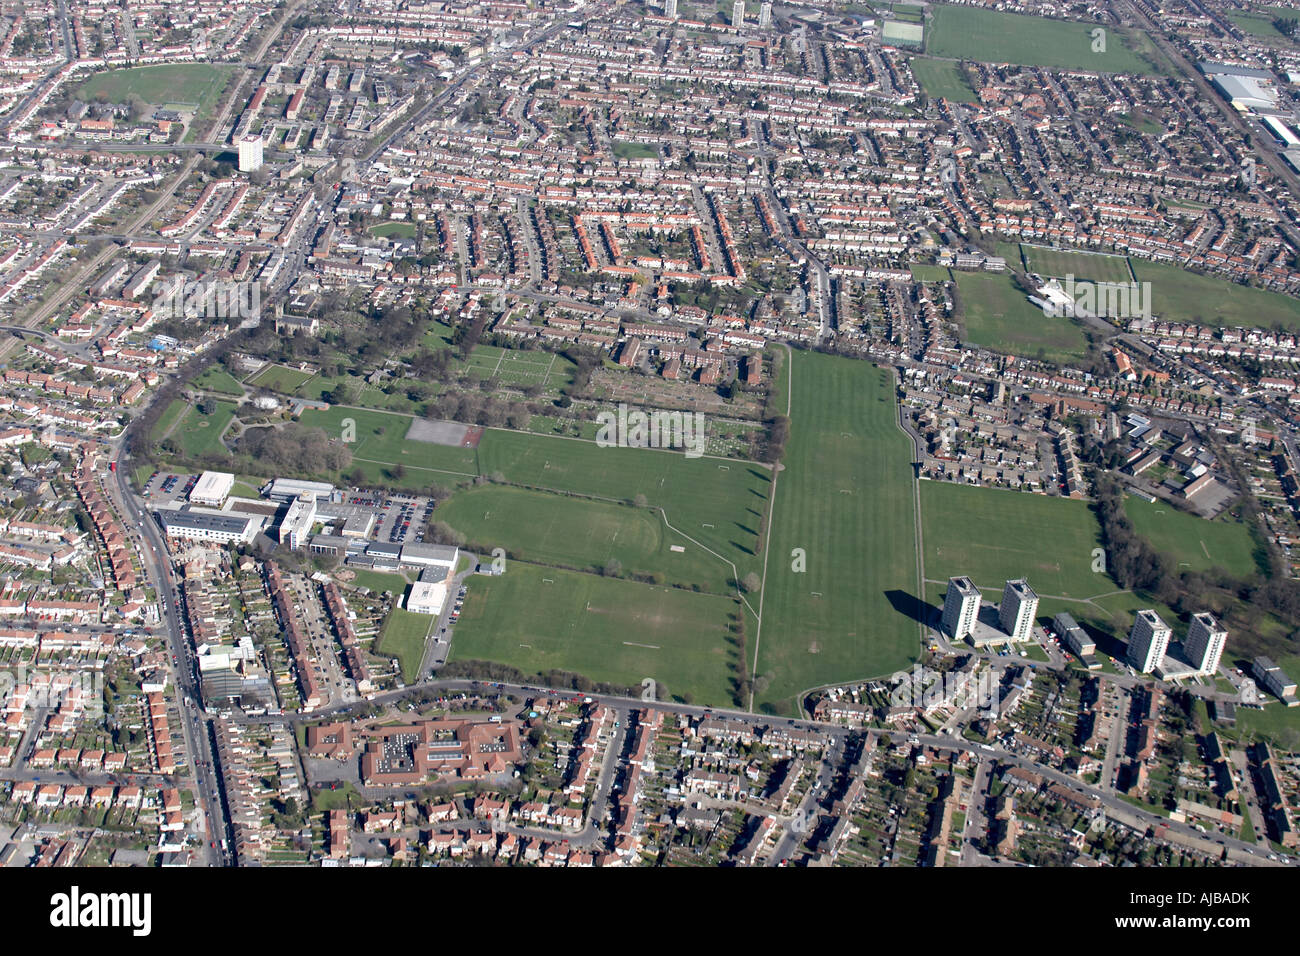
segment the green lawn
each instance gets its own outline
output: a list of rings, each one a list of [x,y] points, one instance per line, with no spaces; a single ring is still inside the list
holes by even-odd
[[[209,416],[201,415],[197,408],[191,408],[180,425],[172,435],[172,440],[177,441],[186,457],[196,458],[208,455],[227,455],[226,447],[220,442],[220,437],[234,416],[236,406],[229,402],[216,402],[216,410]]]
[[[612,146],[612,151],[617,159],[652,159],[658,156],[657,150],[652,145],[631,142],[615,141]]]
[[[423,442],[408,441],[405,437],[413,419],[410,415],[341,406],[334,406],[327,410],[305,409],[299,419],[303,426],[320,428],[332,438],[343,438],[345,420],[351,419],[356,429],[356,441],[349,446],[355,463],[373,479],[408,487],[426,486],[433,482],[446,483],[457,478],[477,476],[475,451]],[[401,479],[383,476],[399,463],[407,472]]]
[[[169,430],[177,423],[190,407],[186,401],[176,399],[171,401],[158,420],[151,435],[155,440],[159,440],[166,436]]]
[[[408,585],[406,578],[396,573],[378,572],[362,568],[349,567],[345,569],[353,574],[350,584],[357,587],[364,587],[376,593],[387,591],[395,595],[400,595],[404,593]]]
[[[1178,316],[1181,321],[1217,326],[1271,327],[1278,325],[1293,330],[1300,329],[1300,300],[1279,294],[1239,285],[1226,280],[1186,271],[1177,265],[1134,259],[1133,266],[1139,281],[1151,283],[1152,312],[1160,316]]]
[[[792,424],[773,505],[771,550],[764,589],[755,697],[756,707],[791,713],[799,692],[826,683],[884,675],[905,667],[915,659],[919,644],[917,624],[910,615],[918,590],[910,443],[897,426],[893,373],[864,362],[795,351],[791,370]],[[794,548],[806,554],[806,571],[794,571]]]
[[[485,550],[500,546],[520,560],[599,572],[611,559],[619,562],[624,573],[641,575],[660,574],[664,582],[687,587],[697,584],[715,593],[733,592],[731,567],[666,528],[657,513],[648,509],[504,486],[484,486],[462,491],[438,507],[434,517],[452,526]]]
[[[425,641],[436,618],[429,615],[411,613],[395,606],[390,612],[380,636],[374,646],[374,652],[380,657],[395,657],[399,659],[402,678],[407,684],[417,679],[419,666],[424,652]]]
[[[508,483],[624,501],[643,495],[650,506],[665,509],[669,525],[737,565],[740,577],[759,569],[758,530],[768,498],[770,475],[764,467],[740,460],[721,461],[706,457],[691,459],[679,452],[632,448],[603,448],[592,442],[492,429],[487,432],[478,448],[480,472],[487,475],[500,473]]]
[[[1086,351],[1086,339],[1081,328],[1068,317],[1048,315],[1028,301],[1026,294],[1014,285],[1009,274],[955,272],[959,300],[962,307],[967,340],[976,345],[1006,353],[1064,363],[1082,358]]]
[[[926,578],[941,581],[960,575],[969,576],[979,587],[1000,593],[1007,579],[1025,577],[1039,595],[1058,595],[1071,598],[1086,598],[1118,589],[1107,574],[1092,572],[1093,549],[1100,547],[1100,529],[1086,502],[1001,489],[982,488],[937,481],[921,482]]]
[[[239,397],[244,395],[244,389],[238,381],[221,367],[214,365],[205,370],[203,374],[196,379],[195,384],[202,388],[224,394]]]
[[[129,95],[135,94],[150,105],[185,104],[198,106],[200,114],[207,109],[219,93],[235,67],[197,63],[179,63],[119,69],[96,73],[73,91],[79,99],[93,103],[101,92],[108,102],[124,103]]]
[[[1272,22],[1277,18],[1290,19],[1300,19],[1300,10],[1286,7],[1264,6],[1252,6],[1249,11],[1226,10],[1224,14],[1235,26],[1249,35],[1274,40],[1286,41],[1286,36],[1276,29]]]
[[[935,56],[999,63],[1116,73],[1157,74],[1155,48],[1145,35],[1129,29],[1106,28],[1104,51],[1094,52],[1096,24],[998,12],[981,8],[940,4],[930,6],[931,16],[925,51]]]
[[[452,641],[450,660],[496,660],[539,675],[554,669],[583,674],[590,679],[639,689],[646,677],[660,684],[660,696],[689,694],[698,703],[726,705],[731,703],[731,676],[736,650],[727,629],[729,616],[737,611],[736,601],[724,597],[515,563],[501,576],[474,579]]]
[[[1178,511],[1164,502],[1152,503],[1128,496],[1125,500],[1125,510],[1136,532],[1148,540],[1152,547],[1169,557],[1180,570],[1188,569],[1198,571],[1219,567],[1242,579],[1260,570],[1256,560],[1256,546],[1248,528],[1239,522],[1228,520],[1209,521],[1194,515]]]
[[[940,60],[927,57],[915,56],[909,62],[915,79],[928,96],[957,102],[972,103],[977,102],[977,97],[962,73],[958,64],[950,60]]]
[[[1053,249],[1026,244],[1021,244],[1026,269],[1042,276],[1060,278],[1073,275],[1076,279],[1097,282],[1129,283],[1133,280],[1126,257]]]
[[[278,364],[273,364],[263,369],[248,381],[249,385],[257,386],[284,393],[292,393],[313,378],[313,374],[302,370],[289,368]]]
[[[403,238],[413,238],[416,234],[416,228],[413,223],[401,221],[390,221],[370,227],[369,232],[376,237],[390,237],[395,236]]]

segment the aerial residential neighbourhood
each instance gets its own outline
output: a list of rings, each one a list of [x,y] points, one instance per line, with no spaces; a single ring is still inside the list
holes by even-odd
[[[868,0],[278,0],[0,0],[0,868],[198,869],[476,867],[1033,868],[1286,870],[1300,862],[1300,4],[1249,0],[932,2]]]

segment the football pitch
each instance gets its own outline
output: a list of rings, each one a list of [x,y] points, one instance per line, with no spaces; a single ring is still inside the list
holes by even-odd
[[[1165,555],[1179,572],[1186,570],[1203,571],[1217,567],[1245,579],[1260,570],[1257,560],[1255,543],[1247,526],[1232,520],[1209,520],[1177,510],[1163,501],[1152,503],[1128,496],[1124,502],[1125,511],[1136,532],[1147,540],[1155,550]],[[1266,560],[1261,553],[1259,560]]]
[[[1156,66],[1158,54],[1148,38],[1137,31],[1107,27],[1100,38],[1093,32],[1099,28],[1097,24],[1007,13],[973,7],[941,4],[930,6],[931,19],[926,42],[926,52],[935,56],[986,62],[1115,73],[1156,75],[1161,72]]]
[[[880,676],[910,666],[919,648],[918,625],[909,613],[919,593],[910,443],[897,425],[894,374],[864,362],[797,351],[793,355],[791,432],[773,502],[772,537],[765,581],[755,683],[755,708],[793,714],[798,694],[822,684]],[[802,571],[797,564],[801,551],[806,561]]]
[[[1086,351],[1087,341],[1080,327],[1066,316],[1049,316],[1029,302],[1026,294],[1015,286],[1008,274],[954,272],[967,341],[996,351],[1066,363],[1081,359]]]
[[[1126,257],[1073,251],[1023,244],[1020,247],[1027,270],[1046,277],[1061,278],[1073,276],[1077,279],[1098,282],[1129,283],[1133,280]]]
[[[1094,549],[1100,548],[1100,527],[1086,502],[1002,489],[976,487],[936,481],[921,482],[926,577],[933,583],[928,591],[941,599],[947,577],[968,575],[978,587],[1000,594],[1006,580],[1025,577],[1040,596],[1054,595],[1081,600],[1118,589],[1107,574],[1094,571]]]
[[[646,677],[657,682],[659,699],[686,695],[700,703],[724,704],[730,701],[732,675],[737,651],[729,628],[730,616],[738,612],[738,603],[732,598],[512,562],[500,577],[473,577],[452,643],[450,660],[495,660],[541,676],[553,668],[581,674],[594,681],[607,682],[639,690]]]
[[[597,572],[616,560],[624,574],[642,576],[660,575],[663,582],[685,587],[697,585],[715,593],[734,594],[731,568],[682,536],[668,530],[654,510],[508,486],[492,485],[464,490],[438,506],[434,517],[466,535],[468,540],[489,550],[500,545],[512,556],[525,561]]]
[[[910,59],[909,64],[916,80],[929,96],[957,102],[974,103],[977,99],[973,91],[963,75],[958,64],[952,61],[917,56]]]

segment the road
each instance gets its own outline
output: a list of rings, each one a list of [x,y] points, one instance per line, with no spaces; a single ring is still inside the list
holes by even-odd
[[[125,526],[134,530],[145,543],[139,550],[143,570],[164,602],[161,621],[167,651],[178,664],[171,669],[177,690],[176,697],[181,712],[180,722],[190,766],[198,790],[198,804],[208,822],[209,839],[202,854],[210,865],[223,865],[230,861],[224,852],[211,846],[212,841],[220,842],[229,835],[223,804],[221,787],[213,757],[210,721],[201,709],[201,696],[192,662],[193,652],[183,630],[179,614],[179,597],[163,539],[153,521],[135,499],[130,489],[125,467],[120,467],[105,477],[105,487],[122,517]]]

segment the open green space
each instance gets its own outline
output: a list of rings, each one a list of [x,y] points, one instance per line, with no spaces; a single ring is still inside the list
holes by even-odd
[[[173,426],[177,423],[190,407],[188,403],[180,399],[173,399],[156,422],[151,436],[156,440],[163,438]]]
[[[1133,281],[1126,257],[1048,248],[1021,243],[1020,249],[1027,270],[1046,277],[1063,278],[1073,276],[1078,280],[1088,280],[1094,282],[1128,283]]]
[[[475,450],[409,440],[405,437],[412,421],[412,416],[388,412],[344,406],[334,406],[326,410],[304,409],[298,421],[305,427],[321,428],[329,437],[342,439],[349,421],[355,426],[355,441],[349,444],[354,463],[364,471],[378,475],[386,466],[391,478],[392,467],[400,464],[408,473],[392,483],[415,487],[424,486],[436,481],[445,484],[451,479],[477,476]]]
[[[621,141],[615,141],[612,145],[613,154],[619,159],[655,159],[658,155],[657,150],[651,145],[640,143]]]
[[[241,384],[231,375],[217,364],[208,368],[195,380],[195,384],[199,387],[207,390],[238,397],[244,395],[244,390]]]
[[[1276,19],[1300,20],[1300,9],[1285,7],[1251,5],[1248,11],[1224,10],[1224,16],[1246,34],[1265,39],[1284,41],[1289,39],[1273,25]]]
[[[313,378],[313,373],[276,364],[272,364],[261,370],[248,380],[248,384],[284,393],[292,393]]]
[[[198,108],[199,114],[205,111],[220,93],[228,77],[236,68],[232,66],[200,63],[179,63],[118,69],[96,73],[75,89],[74,96],[92,103],[102,95],[108,102],[123,103],[133,94],[152,106],[183,104]]]
[[[1081,359],[1086,351],[1087,341],[1081,328],[1067,316],[1050,316],[1029,302],[1026,294],[1014,284],[1009,274],[957,272],[955,276],[967,339],[973,344],[1001,352],[1064,363]]]
[[[1177,316],[1180,321],[1216,326],[1269,327],[1279,326],[1293,330],[1300,329],[1300,300],[1283,295],[1233,283],[1225,279],[1189,272],[1176,265],[1132,259],[1133,267],[1140,282],[1151,282],[1152,311],[1159,316]]]
[[[349,566],[345,569],[353,575],[350,581],[345,583],[355,587],[364,587],[373,592],[380,593],[387,591],[396,596],[403,595],[409,583],[403,575],[397,573],[379,572],[363,568],[354,568]]]
[[[451,647],[450,660],[488,660],[506,663],[528,673],[543,674],[553,668],[580,674],[594,680],[639,689],[646,677],[658,682],[660,697],[689,695],[696,703],[730,704],[731,678],[736,650],[727,624],[738,607],[733,598],[512,562],[502,576],[477,578],[469,589]]]
[[[918,653],[916,543],[910,443],[898,426],[893,372],[862,362],[814,353],[794,352],[790,380],[792,402],[791,427],[773,502],[771,547],[763,593],[762,626],[755,680],[755,706],[790,713],[800,692],[826,683],[884,675],[908,666]],[[796,570],[800,550],[806,558],[806,570]]]
[[[929,96],[957,102],[974,103],[978,99],[964,76],[958,63],[950,60],[941,60],[928,57],[917,56],[911,58],[909,62],[915,79]]]
[[[975,7],[940,4],[930,6],[931,16],[925,51],[935,56],[998,63],[1115,73],[1158,74],[1158,56],[1152,43],[1144,34],[1129,29],[1105,28],[1104,44],[1099,43],[1093,31],[1099,29],[1098,24],[1006,13]]]
[[[414,224],[402,221],[390,221],[370,227],[368,231],[375,237],[388,237],[413,238],[416,234],[416,228]]]
[[[1210,521],[1188,513],[1179,511],[1163,501],[1153,503],[1129,496],[1124,503],[1125,510],[1136,532],[1147,540],[1154,549],[1166,555],[1179,571],[1185,570],[1202,571],[1217,567],[1225,570],[1240,578],[1246,578],[1260,570],[1259,561],[1266,561],[1266,554],[1259,552],[1248,527],[1232,519]]]
[[[236,407],[233,403],[219,401],[214,403],[216,407],[210,415],[202,415],[197,407],[191,408],[170,438],[179,444],[184,455],[190,458],[196,458],[208,455],[222,455],[228,453],[220,438],[234,416]]]
[[[625,575],[658,575],[662,582],[689,587],[695,584],[718,593],[733,592],[731,567],[681,536],[668,530],[657,513],[649,509],[507,486],[482,486],[460,492],[438,507],[434,517],[466,535],[469,541],[484,548],[503,547],[515,558],[532,562],[598,572],[615,560]]]
[[[689,458],[679,451],[632,448],[602,447],[587,441],[489,429],[477,450],[482,475],[500,474],[509,483],[620,501],[633,501],[641,494],[649,506],[662,509],[671,527],[737,565],[739,576],[759,569],[758,536],[770,488],[770,474],[763,466],[740,460],[723,461],[707,457]]]
[[[379,656],[399,659],[402,680],[409,684],[416,679],[424,651],[425,641],[435,619],[431,615],[416,614],[394,606],[390,611],[380,636],[375,644],[374,651]]]
[[[1014,491],[961,485],[948,482],[922,481],[921,490],[926,577],[941,582],[952,576],[968,576],[981,588],[1000,593],[1006,580],[1025,577],[1040,596],[1055,595],[1079,599],[1118,590],[1107,574],[1093,572],[1093,549],[1100,547],[1100,528],[1087,502]]]

